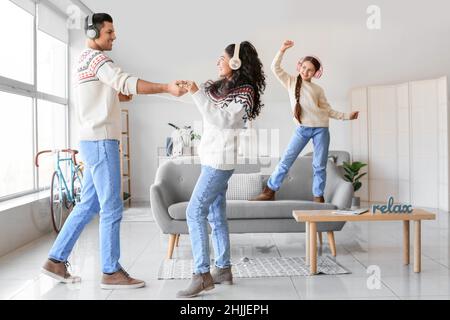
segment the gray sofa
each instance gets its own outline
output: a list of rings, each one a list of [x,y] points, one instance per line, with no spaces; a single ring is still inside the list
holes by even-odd
[[[327,166],[327,180],[324,197],[326,203],[315,203],[311,192],[312,180],[312,157],[300,157],[295,162],[284,181],[281,189],[276,194],[276,200],[267,202],[240,200],[227,200],[227,214],[230,233],[292,233],[305,232],[305,223],[296,223],[292,215],[293,210],[301,210],[340,209],[350,207],[353,191],[352,184],[343,179],[336,164],[329,160]],[[157,171],[155,181],[150,190],[150,197],[151,207],[155,220],[164,234],[170,234],[167,258],[171,259],[174,247],[177,243],[180,234],[188,234],[188,229],[186,221],[186,208],[201,169],[200,164],[186,164],[169,161],[162,165]],[[337,222],[318,223],[317,232],[327,232],[329,243],[333,254],[335,256],[334,231],[340,231],[345,223]],[[238,165],[234,173],[260,172],[259,165]],[[264,184],[268,177],[264,178]]]

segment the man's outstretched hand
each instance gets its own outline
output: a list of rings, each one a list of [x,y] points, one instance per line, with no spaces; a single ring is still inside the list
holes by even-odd
[[[132,100],[133,96],[134,95],[128,95],[128,96],[123,94],[119,92],[118,95],[120,103],[121,102],[128,102]]]
[[[168,84],[167,92],[172,95],[176,97],[178,97],[182,96],[188,92],[188,90],[184,87],[179,85],[179,81],[174,81]]]

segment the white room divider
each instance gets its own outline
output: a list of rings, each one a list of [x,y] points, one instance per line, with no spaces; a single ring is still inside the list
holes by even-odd
[[[369,161],[368,142],[368,112],[367,91],[367,87],[356,88],[351,91],[351,107],[352,111],[359,110],[359,116],[358,120],[352,122],[352,153],[353,161],[360,161],[366,163]],[[357,192],[363,201],[369,201],[368,174],[361,179],[362,185],[359,191]]]
[[[436,208],[448,211],[449,207],[448,132],[449,120],[447,86],[447,77],[442,78],[411,82],[395,85],[385,85],[356,88],[351,91],[351,107],[352,111],[360,110],[360,118],[352,123],[352,133],[353,161],[360,161],[368,163],[367,176],[362,180],[363,186],[358,193],[362,200],[377,202],[384,202],[389,196],[393,196],[396,202],[406,202],[418,206]]]

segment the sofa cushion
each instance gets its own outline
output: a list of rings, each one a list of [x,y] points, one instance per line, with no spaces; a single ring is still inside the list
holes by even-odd
[[[240,174],[233,174],[228,182],[228,189],[226,195],[226,200],[249,200],[256,197],[260,193],[262,189],[262,182],[263,176],[259,173],[242,173]]]
[[[318,203],[310,201],[296,200],[263,201],[230,200],[227,203],[227,218],[230,219],[281,219],[280,218],[293,219],[292,214],[293,210],[317,210],[338,209],[333,204],[327,203]],[[172,205],[168,208],[169,214],[174,220],[186,220],[186,209],[189,202],[181,202]]]

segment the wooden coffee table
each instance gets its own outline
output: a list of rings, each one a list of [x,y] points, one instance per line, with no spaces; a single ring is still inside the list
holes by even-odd
[[[414,272],[421,272],[421,220],[436,220],[435,214],[426,211],[422,209],[414,209],[412,213],[389,213],[383,214],[378,212],[374,214],[369,211],[363,214],[357,215],[346,215],[332,213],[336,210],[293,210],[293,216],[297,222],[305,222],[306,226],[306,261],[309,262],[311,275],[317,273],[317,245],[316,241],[317,235],[317,223],[322,222],[371,221],[403,221],[403,261],[406,266],[410,261],[410,221],[414,221]]]

